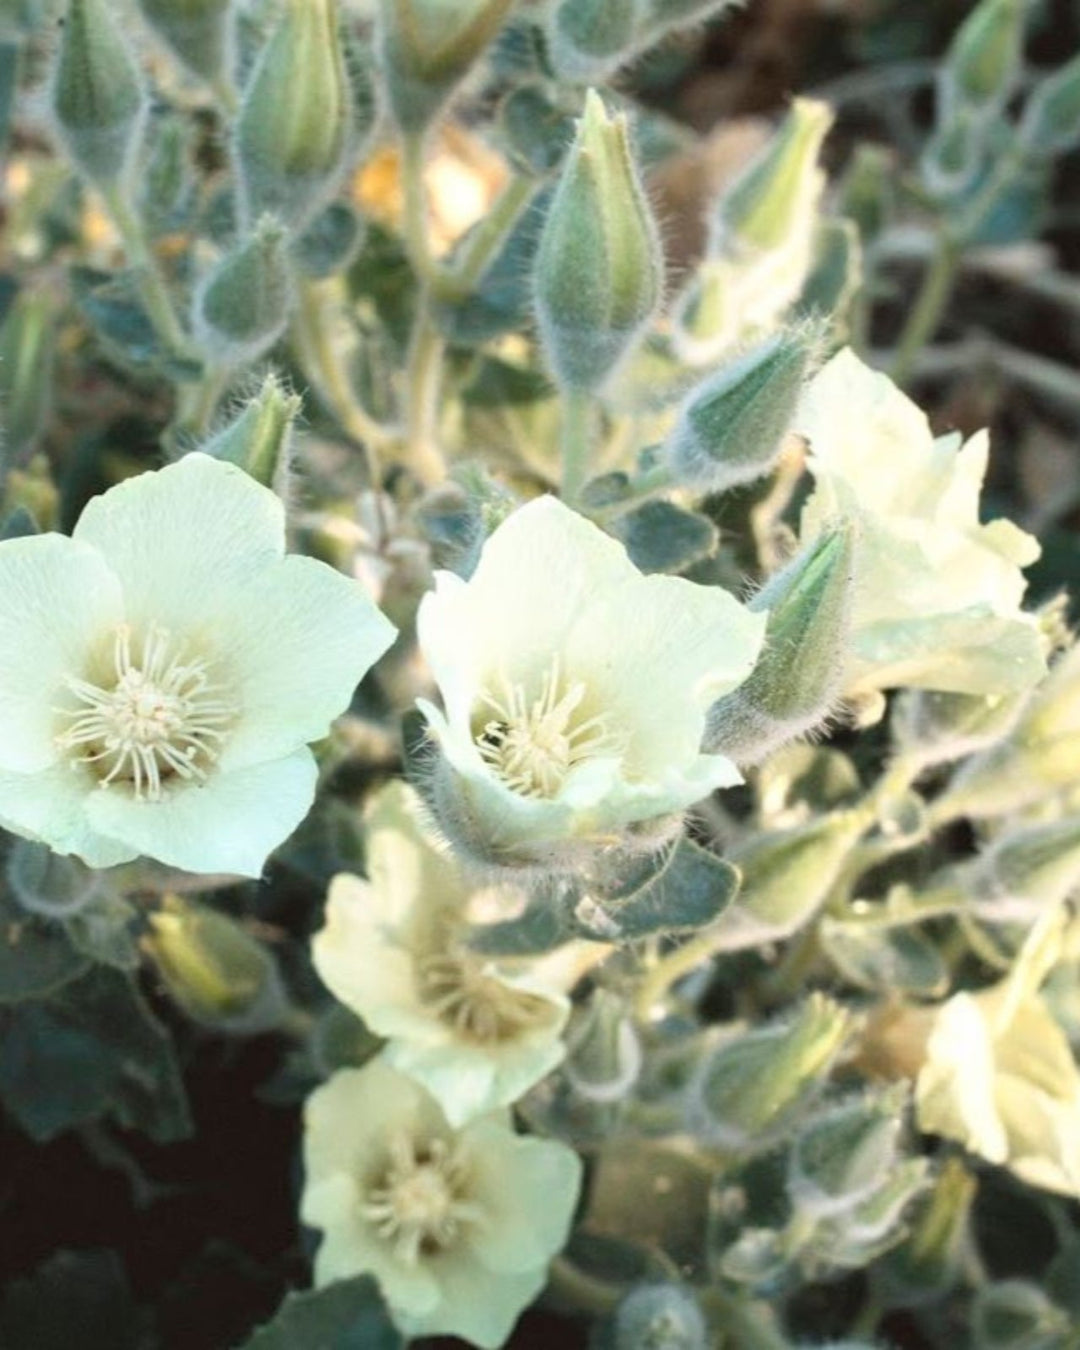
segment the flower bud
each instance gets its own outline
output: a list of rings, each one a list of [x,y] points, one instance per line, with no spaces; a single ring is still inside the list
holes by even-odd
[[[896,164],[894,155],[882,145],[867,142],[857,145],[841,184],[839,204],[841,215],[855,222],[862,242],[868,245],[880,236],[892,218],[895,192]]]
[[[893,1169],[908,1090],[905,1085],[855,1098],[832,1107],[801,1128],[788,1157],[788,1191],[794,1206],[802,1213],[817,1219],[840,1215],[859,1205],[880,1187],[882,1181]]]
[[[704,744],[707,750],[721,752],[741,765],[757,763],[775,749],[820,724],[831,712],[842,686],[854,580],[853,570],[854,530],[850,524],[841,524],[821,535],[767,582],[748,606],[752,612],[768,614],[765,642],[759,660],[745,682],[710,707]]]
[[[590,90],[576,138],[545,220],[535,265],[536,304],[543,350],[554,375],[562,386],[585,391],[600,386],[652,318],[661,297],[663,264],[658,232],[633,159],[625,115],[609,117],[598,94]]]
[[[139,142],[146,108],[143,78],[114,15],[114,8],[103,0],[70,0],[52,85],[51,105],[59,135],[75,167],[93,184],[102,189],[112,188],[125,178],[134,151]]]
[[[1019,127],[1020,142],[1029,156],[1040,159],[1056,158],[1074,148],[1080,140],[1080,54],[1036,84],[1026,103]]]
[[[676,1284],[637,1285],[620,1303],[614,1315],[613,1350],[706,1350],[712,1342],[704,1316],[691,1290]]]
[[[317,214],[335,190],[346,167],[346,150],[352,114],[349,90],[340,41],[335,0],[288,0],[285,12],[265,48],[250,79],[239,115],[233,152],[238,172],[242,219],[249,225],[267,212],[274,213],[295,231]]]
[[[835,117],[830,107],[823,102],[797,97],[779,131],[719,199],[711,224],[714,251],[732,254],[770,252],[784,248],[794,234],[812,228],[814,213],[824,185],[824,176],[818,165],[818,154]]]
[[[421,133],[429,124],[497,33],[510,7],[511,0],[380,0],[378,51],[393,116],[404,133]]]
[[[178,217],[189,201],[193,188],[191,126],[186,119],[175,116],[160,120],[156,126],[144,170],[140,176],[139,195],[140,214],[148,229],[157,234],[167,233],[176,227]]]
[[[746,353],[692,390],[663,449],[673,475],[680,482],[700,492],[722,492],[766,475],[779,458],[805,383],[816,363],[819,333],[815,324],[782,331]]]
[[[590,81],[611,73],[625,57],[635,36],[640,0],[563,0],[554,13],[551,29],[550,47],[555,68],[568,80]]]
[[[700,367],[716,360],[733,347],[742,331],[745,314],[740,302],[741,280],[737,267],[730,260],[706,258],[676,299],[672,317],[672,343],[678,359],[689,366]]]
[[[812,994],[791,1019],[746,1031],[723,1044],[704,1060],[689,1091],[688,1108],[692,1127],[714,1146],[752,1152],[771,1146],[824,1084],[828,1071],[848,1032],[850,1017],[844,1008],[820,994]]]
[[[201,447],[204,453],[238,465],[265,487],[275,488],[288,464],[289,449],[294,422],[302,406],[302,398],[288,391],[280,378],[271,372],[265,379],[257,395],[249,401],[234,421],[220,431]]]
[[[149,916],[151,933],[143,940],[162,979],[175,1001],[193,1020],[212,1027],[247,1034],[255,1034],[277,1024],[284,1009],[284,994],[278,969],[269,951],[231,918],[219,911],[175,897],[167,897],[164,907]]]
[[[3,431],[3,462],[8,465],[27,456],[43,427],[52,402],[52,370],[57,306],[49,294],[22,291],[12,302],[0,327],[0,425]]]
[[[627,1095],[638,1078],[643,1060],[641,1044],[622,1000],[603,988],[597,988],[588,1006],[567,1035],[568,1047],[564,1068],[566,1076],[578,1094],[587,1100],[602,1103],[618,1101]]]
[[[940,124],[928,141],[920,161],[920,168],[924,185],[934,197],[945,200],[957,197],[971,187],[985,167],[986,149],[983,125],[970,109],[960,106],[947,122]]]
[[[961,26],[950,44],[942,74],[940,91],[944,115],[939,117],[939,124],[952,120],[953,113],[961,106],[983,117],[991,115],[1003,106],[1014,86],[1020,62],[1026,0],[981,0]]]
[[[204,350],[214,360],[235,367],[255,360],[271,347],[285,327],[291,306],[293,289],[284,227],[271,215],[261,219],[254,233],[211,271],[196,297],[194,320],[196,334]]]
[[[978,1182],[961,1159],[955,1156],[947,1158],[931,1190],[918,1210],[907,1240],[887,1257],[883,1272],[888,1288],[896,1293],[896,1302],[906,1306],[929,1301],[946,1292],[961,1280],[963,1264],[968,1253],[970,1216]]]
[[[227,69],[229,49],[231,0],[139,0],[141,8],[149,23],[160,35],[175,54],[191,72],[211,84],[221,79]]]
[[[13,843],[6,862],[5,875],[10,892],[21,907],[30,913],[54,919],[67,918],[79,912],[100,893],[98,874],[72,856],[54,854],[46,845],[19,838]]]

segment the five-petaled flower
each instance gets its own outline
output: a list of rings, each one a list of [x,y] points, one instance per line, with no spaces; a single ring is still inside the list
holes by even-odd
[[[515,1320],[546,1283],[548,1263],[565,1242],[580,1186],[581,1162],[573,1151],[559,1142],[515,1135],[506,1110],[486,1115],[455,1132],[431,1096],[415,1083],[378,1059],[362,1068],[341,1070],[309,1097],[305,1112],[305,1188],[300,1212],[304,1222],[324,1232],[314,1265],[317,1285],[367,1272],[376,1276],[397,1326],[408,1336],[451,1334],[492,1350],[505,1344]]]
[[[488,539],[470,581],[442,571],[419,607],[419,642],[442,695],[444,710],[419,702],[441,753],[433,765],[430,795],[439,823],[459,852],[485,864],[570,871],[598,848],[629,841],[635,830],[655,847],[657,829],[643,830],[644,823],[670,821],[714,789],[742,781],[730,760],[700,751],[707,707],[747,677],[760,649],[767,616],[751,613],[724,590],[674,577],[641,574],[617,541],[551,496],[532,501],[509,516]]]
[[[309,557],[285,557],[284,509],[279,499],[236,467],[193,453],[171,466],[127,480],[87,504],[71,536],[45,534],[0,543],[0,824],[98,868],[119,864],[143,854],[187,871],[258,875],[268,855],[300,822],[315,796],[316,764],[307,743],[324,736],[332,719],[346,707],[356,684],[392,641],[394,630],[356,583]]]

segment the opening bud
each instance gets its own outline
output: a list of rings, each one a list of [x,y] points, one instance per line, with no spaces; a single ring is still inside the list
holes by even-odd
[[[615,1312],[612,1338],[613,1350],[706,1350],[712,1341],[704,1316],[692,1291],[676,1284],[667,1283],[637,1286],[622,1301]]]
[[[717,372],[691,392],[663,449],[673,477],[700,492],[721,492],[766,475],[779,458],[806,380],[815,368],[820,344],[820,329],[815,323],[781,331]]]
[[[842,522],[824,533],[770,579],[748,606],[752,612],[768,614],[765,643],[754,670],[741,686],[715,703],[709,711],[704,745],[708,751],[724,753],[742,766],[757,763],[774,750],[820,724],[832,711],[842,687],[854,581],[853,561],[855,530],[851,522]]]
[[[231,367],[257,360],[278,339],[287,321],[294,293],[284,226],[272,216],[262,218],[253,234],[210,273],[195,299],[194,328],[202,346],[210,358]]]
[[[285,1008],[284,992],[276,965],[268,950],[226,914],[170,895],[161,909],[149,916],[150,933],[143,941],[172,997],[193,1020],[220,1030],[253,1035],[277,1024]]]
[[[1052,75],[1040,81],[1029,96],[1020,124],[1020,139],[1029,156],[1040,159],[1056,158],[1074,148],[1080,141],[1080,56],[1076,56]]]
[[[230,19],[231,0],[139,0],[141,8],[149,23],[160,35],[179,59],[193,73],[211,85],[225,77],[229,61]]]
[[[958,29],[950,45],[941,77],[940,92],[942,107],[939,123],[950,121],[961,106],[985,118],[1001,108],[1013,90],[1019,68],[1027,0],[982,0]]]
[[[140,139],[146,104],[142,75],[116,20],[114,7],[101,0],[70,0],[52,84],[51,105],[58,133],[75,167],[94,185],[104,190],[116,187],[125,177]]]
[[[249,224],[268,211],[277,215],[295,231],[317,214],[336,189],[346,166],[346,152],[352,116],[350,90],[343,59],[335,0],[288,0],[284,13],[256,65],[247,88],[237,122],[234,151],[239,184],[242,219]]]
[[[422,133],[498,32],[510,8],[511,0],[380,0],[378,51],[393,116],[404,133]]]
[[[627,1095],[637,1079],[643,1063],[641,1044],[623,1001],[607,990],[598,988],[568,1036],[568,1049],[564,1067],[566,1076],[579,1095],[590,1101],[603,1103],[618,1101]]]
[[[663,259],[658,233],[632,153],[626,115],[609,116],[599,95],[590,89],[572,149],[548,211],[538,249],[534,277],[540,335],[546,359],[560,385],[566,388],[591,391],[604,381],[650,321],[660,301],[663,282]]]
[[[793,1143],[788,1160],[788,1191],[793,1204],[800,1212],[815,1219],[838,1216],[867,1200],[893,1170],[908,1088],[904,1084],[881,1092],[870,1093],[830,1108],[803,1127]]]
[[[812,994],[792,1018],[743,1033],[726,1042],[704,1060],[690,1088],[687,1108],[693,1127],[715,1146],[754,1153],[772,1146],[823,1087],[830,1068],[847,1035],[851,1019],[844,1008],[820,994]]]
[[[222,429],[201,448],[204,452],[217,458],[236,464],[264,486],[274,488],[278,486],[288,467],[289,450],[294,422],[302,406],[302,398],[288,390],[280,378],[272,373],[266,377],[257,395],[249,401],[233,422]]]
[[[553,60],[557,70],[569,80],[590,81],[611,73],[628,55],[635,36],[641,0],[563,0],[553,15],[550,44]]]

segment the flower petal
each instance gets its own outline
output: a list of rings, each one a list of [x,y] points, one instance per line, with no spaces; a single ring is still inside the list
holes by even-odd
[[[41,772],[28,774],[0,771],[0,826],[13,832],[46,843],[55,853],[75,855],[92,868],[103,869],[134,860],[140,850],[97,831],[90,822],[87,807],[100,793],[97,784],[81,771],[64,762]]]
[[[123,602],[118,581],[95,549],[58,534],[47,534],[9,540],[0,545],[0,767],[27,773],[56,763],[58,719],[54,709],[66,675],[82,676],[90,654],[104,637],[124,619]]]
[[[459,1337],[482,1350],[497,1350],[506,1345],[511,1332],[520,1315],[547,1284],[546,1266],[522,1273],[495,1274],[476,1261],[467,1250],[449,1252],[433,1265],[439,1285],[440,1302],[426,1314],[407,1308],[386,1289],[394,1320],[407,1336],[451,1335]]]
[[[90,823],[102,832],[163,863],[195,873],[227,873],[258,878],[268,856],[301,822],[313,802],[318,770],[311,752],[304,748],[279,760],[227,772],[213,772],[205,785],[186,784],[172,788],[161,801],[135,800],[127,790],[116,786],[93,794],[87,803]]]

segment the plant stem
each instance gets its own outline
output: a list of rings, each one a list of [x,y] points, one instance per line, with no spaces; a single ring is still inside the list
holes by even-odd
[[[454,270],[439,269],[433,277],[434,289],[439,297],[450,301],[463,299],[473,290],[532,198],[535,188],[535,181],[523,175],[515,175],[507,184],[482,221],[478,223],[463,245]]]
[[[129,264],[135,271],[139,293],[156,332],[173,354],[180,356],[192,356],[191,345],[175,310],[168,288],[155,257],[147,242],[143,226],[127,201],[121,188],[117,187],[104,194],[105,204],[121,237]]]
[[[563,390],[562,443],[562,495],[567,504],[572,505],[576,503],[589,476],[590,395],[588,391],[577,389]]]
[[[430,253],[427,228],[427,211],[423,176],[424,168],[424,137],[418,134],[406,134],[402,140],[401,172],[404,195],[404,236],[406,251],[411,265],[424,290],[430,286],[434,278],[435,266]]]
[[[939,326],[952,292],[962,251],[960,243],[948,230],[942,229],[938,235],[937,244],[914,304],[900,337],[890,375],[896,384],[903,385],[908,380],[919,352],[933,337]]]
[[[437,428],[442,377],[442,362],[445,344],[430,316],[427,306],[428,293],[424,291],[412,336],[406,373],[404,462],[422,483],[429,485],[442,481],[446,475],[446,465],[437,443]]]

